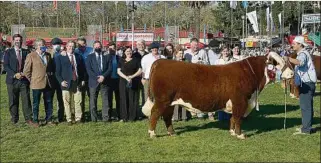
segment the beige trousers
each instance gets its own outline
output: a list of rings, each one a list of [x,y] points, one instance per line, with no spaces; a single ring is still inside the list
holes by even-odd
[[[77,84],[73,82],[71,85],[71,86],[70,90],[62,90],[63,99],[65,112],[67,122],[71,122],[72,120],[72,119],[71,115],[74,114],[75,116],[75,121],[80,121],[82,117],[82,111],[81,106],[82,98],[82,94],[77,87]]]
[[[146,80],[143,86],[144,88],[144,98],[145,98],[143,103],[145,103],[147,101],[148,95],[149,81],[150,80]]]

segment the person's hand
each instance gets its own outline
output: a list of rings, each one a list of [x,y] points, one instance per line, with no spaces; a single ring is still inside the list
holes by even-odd
[[[17,73],[14,75],[14,79],[15,78],[19,80],[23,77],[22,76],[21,73]]]
[[[82,87],[85,86],[85,81],[82,81],[81,84]]]
[[[102,83],[104,81],[104,77],[102,76],[98,76],[97,82],[100,83]]]
[[[132,78],[130,77],[132,76],[126,76],[126,80],[129,82],[130,82]]]
[[[64,87],[67,87],[68,86],[68,82],[64,81],[62,83],[61,81],[61,85]]]

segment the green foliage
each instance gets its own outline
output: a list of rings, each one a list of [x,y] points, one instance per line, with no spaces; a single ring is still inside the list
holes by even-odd
[[[1,75],[0,87],[1,93],[0,103],[1,115],[1,133],[0,137],[1,153],[1,162],[99,162],[320,162],[320,131],[312,135],[301,135],[293,136],[294,129],[300,126],[301,122],[301,115],[297,100],[287,98],[287,130],[283,130],[284,112],[284,91],[279,84],[268,85],[260,96],[260,112],[254,110],[242,124],[242,130],[250,137],[245,140],[239,140],[228,133],[228,121],[220,121],[210,122],[206,120],[193,120],[186,122],[174,122],[174,128],[178,135],[175,137],[167,137],[164,123],[160,120],[158,123],[156,132],[160,137],[154,139],[150,139],[147,134],[148,126],[147,120],[130,123],[115,122],[110,124],[88,122],[84,124],[69,126],[64,122],[55,127],[49,126],[45,126],[37,129],[26,126],[23,122],[23,115],[20,108],[20,121],[18,126],[14,126],[9,122],[10,118],[8,106],[8,98],[6,95],[5,77]],[[314,98],[314,127],[320,128],[320,94]],[[40,109],[40,118],[44,118],[44,106],[41,102]],[[99,95],[98,108],[101,108],[101,99]],[[316,91],[320,92],[320,86],[319,84]],[[88,99],[86,96],[86,104],[88,107]],[[54,108],[56,108],[56,102],[54,102]]]

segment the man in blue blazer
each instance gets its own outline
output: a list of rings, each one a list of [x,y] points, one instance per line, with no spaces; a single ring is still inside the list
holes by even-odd
[[[94,47],[94,52],[89,55],[88,56],[86,60],[86,68],[88,75],[88,81],[90,96],[90,107],[91,119],[94,123],[98,120],[97,113],[97,100],[99,92],[100,91],[101,91],[103,107],[102,110],[102,119],[105,123],[106,122],[110,121],[109,108],[110,110],[108,99],[108,92],[110,88],[107,84],[107,82],[106,78],[110,77],[112,71],[111,58],[110,56],[105,54],[106,53],[102,51],[102,45],[100,41],[95,41],[93,45]]]
[[[9,100],[9,111],[11,115],[11,121],[14,125],[18,122],[19,118],[19,109],[18,111],[19,103],[19,94],[21,97],[22,103],[22,107],[25,120],[27,124],[36,127],[40,126],[36,123],[33,123],[32,118],[32,110],[30,96],[30,84],[26,77],[22,74],[26,58],[29,52],[28,50],[21,48],[22,42],[22,36],[18,34],[14,34],[13,39],[14,47],[7,50],[6,54],[4,58],[4,68],[7,73],[6,77],[6,81]]]
[[[72,125],[73,121],[71,117],[72,111],[75,111],[75,123],[81,123],[82,115],[82,111],[81,107],[82,97],[81,89],[85,84],[85,78],[86,74],[84,61],[80,54],[75,53],[75,44],[73,41],[69,41],[66,46],[66,55],[61,55],[57,56],[56,61],[56,70],[55,74],[57,79],[61,86],[64,104],[65,112],[66,117],[68,125]],[[72,103],[74,103],[75,109],[71,109]],[[75,101],[71,101],[72,98]]]

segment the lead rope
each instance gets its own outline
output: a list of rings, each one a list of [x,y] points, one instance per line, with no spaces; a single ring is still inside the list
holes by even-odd
[[[256,98],[256,110],[259,111],[259,107],[258,98],[259,94],[258,96],[259,89],[259,85],[257,84]],[[251,70],[255,77],[256,77],[256,75],[254,71],[247,58],[244,60],[246,60]]]

